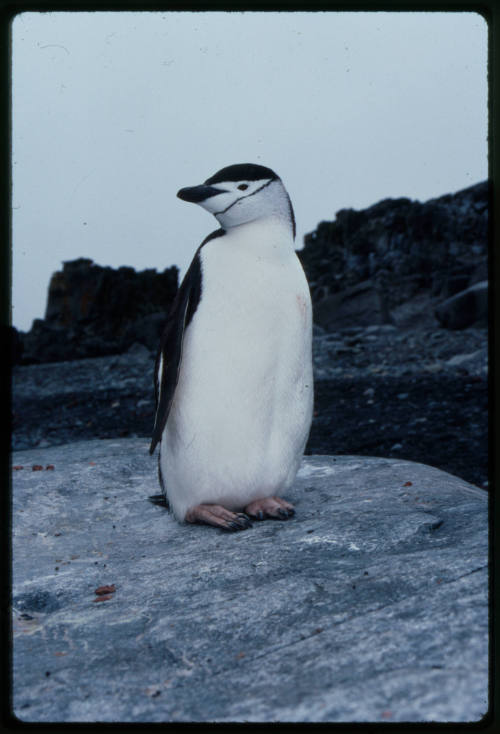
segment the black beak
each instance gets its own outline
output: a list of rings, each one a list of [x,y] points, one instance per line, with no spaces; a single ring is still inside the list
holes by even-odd
[[[183,188],[177,193],[177,197],[185,201],[195,203],[199,203],[211,197],[224,192],[224,190],[203,184],[196,186]]]

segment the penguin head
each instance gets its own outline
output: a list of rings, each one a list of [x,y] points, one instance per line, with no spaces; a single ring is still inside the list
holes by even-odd
[[[182,200],[198,204],[215,216],[222,228],[226,229],[267,217],[277,217],[289,222],[295,238],[295,222],[293,210],[288,194],[280,178],[269,168],[254,164],[237,164],[223,168],[200,185],[183,188],[176,194]]]

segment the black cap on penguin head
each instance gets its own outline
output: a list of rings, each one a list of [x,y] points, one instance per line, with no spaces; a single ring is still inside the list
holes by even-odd
[[[269,168],[257,164],[247,163],[242,164],[236,164],[228,166],[220,170],[204,182],[207,186],[226,181],[237,181],[244,180],[253,181],[263,179],[267,179],[278,180],[279,178],[276,173]]]

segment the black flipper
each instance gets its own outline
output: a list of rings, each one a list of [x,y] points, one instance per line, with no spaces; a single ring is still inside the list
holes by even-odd
[[[210,240],[225,234],[225,230],[221,229],[210,234],[202,243],[196,252],[194,257],[177,293],[167,318],[156,360],[154,385],[155,389],[156,409],[155,423],[149,453],[152,454],[161,438],[167,421],[178,380],[182,356],[182,349],[184,334],[192,319],[201,297],[202,287],[202,276],[200,250]],[[159,368],[162,360],[162,371],[159,375]]]
[[[164,506],[168,509],[170,509],[165,483],[161,467],[161,449],[158,452],[158,478],[161,489],[163,494],[159,496],[163,497],[163,501],[162,506]],[[150,501],[154,500],[150,497]],[[159,502],[155,504],[160,504]]]

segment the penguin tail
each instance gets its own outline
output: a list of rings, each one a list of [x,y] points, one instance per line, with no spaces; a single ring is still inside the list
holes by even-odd
[[[162,495],[157,495],[149,496],[148,499],[152,504],[169,509],[169,504],[165,496],[166,495],[160,494]]]

